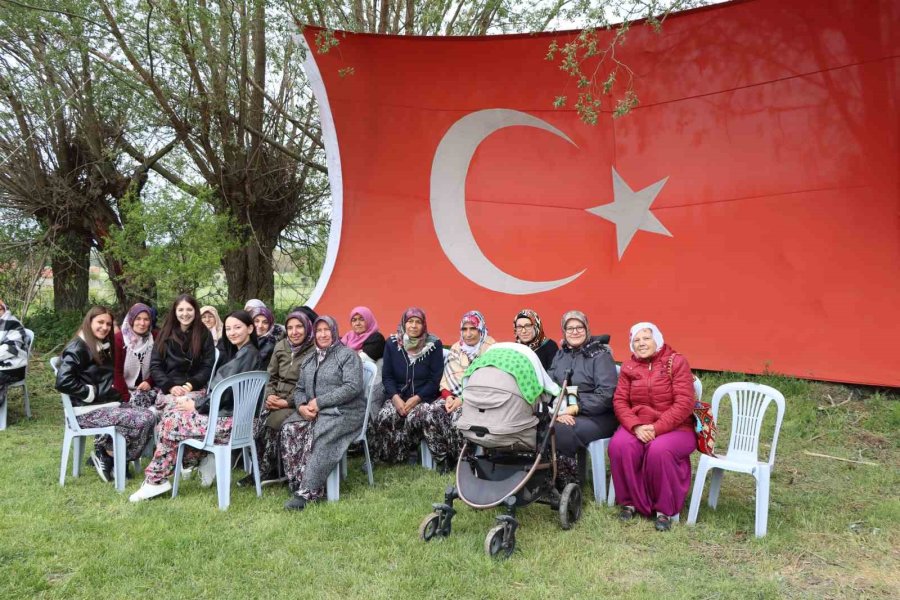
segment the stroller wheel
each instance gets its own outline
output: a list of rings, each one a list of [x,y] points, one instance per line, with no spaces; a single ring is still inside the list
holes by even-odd
[[[419,530],[419,538],[426,542],[431,541],[435,536],[439,535],[440,514],[433,512],[426,516],[420,525]]]
[[[489,530],[485,539],[484,546],[485,553],[492,558],[509,558],[512,554],[515,548],[515,534],[510,525],[501,525],[496,526]]]
[[[568,530],[580,519],[582,511],[582,493],[580,485],[576,483],[570,483],[565,486],[560,497],[560,501],[558,510],[561,529]]]

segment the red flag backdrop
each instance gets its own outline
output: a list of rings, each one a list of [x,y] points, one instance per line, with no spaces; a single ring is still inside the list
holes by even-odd
[[[683,13],[668,20],[660,36],[643,27],[633,29],[616,56],[632,70],[641,105],[622,119],[604,113],[596,127],[583,124],[573,110],[553,110],[553,97],[578,93],[569,79],[546,56],[551,40],[568,41],[575,33],[464,38],[432,38],[337,34],[338,45],[325,54],[312,52],[306,64],[322,109],[335,208],[326,269],[312,297],[318,311],[335,315],[346,330],[353,305],[371,306],[386,334],[393,330],[405,306],[424,307],[432,330],[448,345],[457,339],[459,317],[469,309],[483,310],[492,336],[511,340],[513,315],[524,306],[539,311],[549,335],[560,338],[560,314],[573,307],[587,312],[593,333],[609,332],[617,360],[628,356],[627,329],[637,321],[652,320],[695,368],[749,372],[773,371],[817,379],[900,386],[900,272],[900,208],[898,110],[900,87],[900,4],[892,0],[750,0]],[[313,49],[316,29],[303,34]]]

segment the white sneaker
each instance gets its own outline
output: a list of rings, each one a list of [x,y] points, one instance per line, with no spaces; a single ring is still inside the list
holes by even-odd
[[[172,486],[168,479],[159,484],[152,484],[145,480],[137,492],[133,493],[129,498],[130,502],[136,503],[156,497],[171,491]]]
[[[200,474],[200,485],[205,488],[211,487],[214,482],[216,477],[216,467],[214,455],[208,452],[201,461],[197,469]]]

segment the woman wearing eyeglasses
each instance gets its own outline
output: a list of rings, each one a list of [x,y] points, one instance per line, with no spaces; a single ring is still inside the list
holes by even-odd
[[[562,318],[563,342],[554,359],[548,372],[556,382],[562,384],[566,372],[571,369],[574,373],[567,386],[576,388],[577,402],[568,406],[565,413],[556,419],[556,439],[557,453],[562,455],[560,476],[557,484],[566,483],[574,477],[580,483],[584,484],[586,460],[583,455],[587,445],[598,439],[611,437],[619,424],[613,409],[612,400],[617,382],[616,368],[608,344],[608,336],[591,336],[588,319],[581,311],[566,312]],[[570,472],[576,468],[577,457],[577,473]]]
[[[559,348],[554,340],[545,336],[540,318],[536,312],[530,309],[522,309],[516,316],[514,322],[514,333],[516,342],[526,345],[534,351],[545,370],[549,369]]]

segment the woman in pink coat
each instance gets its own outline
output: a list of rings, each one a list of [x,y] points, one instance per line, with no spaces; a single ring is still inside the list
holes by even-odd
[[[680,513],[690,486],[691,469],[690,455],[696,448],[693,413],[694,399],[692,374],[686,359],[664,343],[662,334],[654,324],[642,321],[631,328],[630,342],[633,353],[631,359],[623,363],[613,401],[613,408],[621,425],[613,436],[608,449],[617,502],[621,507],[620,520],[631,520],[636,512],[655,519],[655,528],[660,531],[669,531],[671,517]]]

